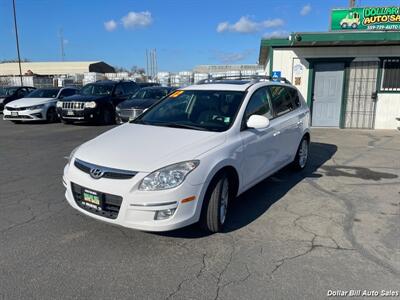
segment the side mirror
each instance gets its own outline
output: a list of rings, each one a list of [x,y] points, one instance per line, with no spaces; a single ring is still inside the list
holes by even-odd
[[[248,128],[261,129],[267,128],[269,126],[270,122],[268,118],[260,115],[251,115],[246,124]]]

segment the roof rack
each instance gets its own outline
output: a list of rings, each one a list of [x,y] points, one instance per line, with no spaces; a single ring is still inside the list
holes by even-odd
[[[245,83],[250,83],[252,84],[263,81],[272,81],[279,82],[292,85],[291,84],[291,82],[284,77],[275,78],[271,76],[261,75],[230,75],[226,76],[211,77],[199,81],[195,84],[204,84],[221,83],[221,81],[225,81],[223,83],[227,84],[231,83],[229,82],[231,79],[233,84],[235,80],[240,81],[240,80],[247,81],[250,81]]]

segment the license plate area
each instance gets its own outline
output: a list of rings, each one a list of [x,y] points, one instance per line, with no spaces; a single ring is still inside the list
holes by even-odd
[[[82,202],[82,204],[100,211],[102,210],[102,197],[101,193],[100,193],[86,189],[83,189]]]
[[[11,114],[11,116],[16,117],[19,115],[17,111],[12,111]]]
[[[67,113],[68,116],[74,116],[75,114],[73,110],[68,110]]]

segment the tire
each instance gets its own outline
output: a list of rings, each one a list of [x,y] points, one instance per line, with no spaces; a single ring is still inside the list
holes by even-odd
[[[344,29],[346,29],[348,26],[348,24],[346,23],[344,23],[340,26]]]
[[[55,108],[51,107],[47,110],[46,117],[46,121],[49,123],[54,123],[58,121],[59,119],[56,111]]]
[[[73,124],[73,121],[64,119],[61,119],[61,122],[64,124]]]
[[[103,110],[102,119],[102,123],[105,125],[110,125],[114,124],[115,120],[114,114],[110,108],[106,108]]]
[[[292,164],[293,168],[296,170],[303,170],[306,166],[308,161],[309,153],[309,140],[304,136],[301,141],[298,148],[295,158]]]
[[[230,189],[231,189],[230,181],[228,176],[224,172],[212,181],[207,191],[204,201],[201,214],[200,221],[200,227],[204,230],[208,232],[214,233],[221,232],[225,223],[230,200],[232,194]]]
[[[352,29],[355,29],[359,26],[355,23],[353,23],[351,26]]]

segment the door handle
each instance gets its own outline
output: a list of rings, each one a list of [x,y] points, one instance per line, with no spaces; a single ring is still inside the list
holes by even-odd
[[[280,133],[280,131],[277,131],[273,133],[274,138],[275,137],[279,135]]]

